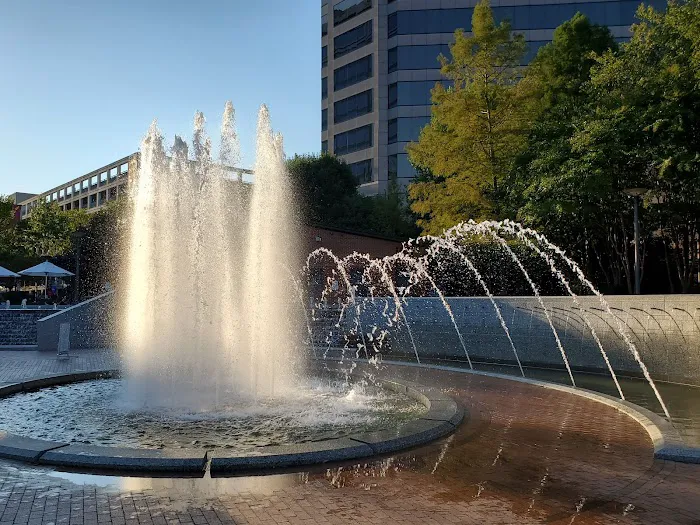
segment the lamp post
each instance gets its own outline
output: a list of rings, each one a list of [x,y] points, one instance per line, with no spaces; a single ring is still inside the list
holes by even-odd
[[[648,189],[640,187],[623,189],[624,193],[633,198],[634,206],[634,244],[635,250],[634,273],[634,293],[638,296],[641,292],[641,275],[639,241],[640,234],[639,221],[639,205],[642,196],[648,192]]]

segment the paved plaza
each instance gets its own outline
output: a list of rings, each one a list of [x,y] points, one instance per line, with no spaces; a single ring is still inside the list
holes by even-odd
[[[673,524],[700,525],[700,466],[654,460],[651,439],[637,422],[612,408],[584,398],[531,385],[476,375],[394,366],[385,375],[439,386],[466,407],[471,418],[453,435],[423,448],[370,462],[265,476],[191,479],[126,478],[68,473],[0,460],[0,525],[78,525],[111,524],[117,525],[322,524],[338,523],[411,524],[463,523],[468,524]],[[64,373],[118,367],[118,359],[108,352],[84,351],[75,353],[69,361],[57,361],[54,355],[31,352],[0,352],[0,384]]]

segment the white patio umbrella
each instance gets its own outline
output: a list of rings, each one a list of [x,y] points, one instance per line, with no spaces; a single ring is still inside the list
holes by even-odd
[[[35,266],[19,272],[19,275],[35,277],[45,277],[45,297],[47,296],[48,280],[49,277],[66,277],[73,276],[74,274],[55,265],[47,261],[45,261]]]
[[[15,278],[20,277],[20,275],[5,268],[1,266],[0,267],[0,278],[15,277]]]

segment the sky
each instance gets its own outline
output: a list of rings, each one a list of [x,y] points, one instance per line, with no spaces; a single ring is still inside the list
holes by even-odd
[[[320,151],[320,2],[316,0],[23,0],[2,2],[0,21],[0,195],[18,192],[41,193],[138,150],[141,139],[154,117],[170,145],[175,134],[191,139],[194,111],[204,112],[215,145],[225,101],[233,101],[245,168],[254,162],[254,137],[258,107],[265,102],[270,109],[273,127],[284,135],[286,155]]]

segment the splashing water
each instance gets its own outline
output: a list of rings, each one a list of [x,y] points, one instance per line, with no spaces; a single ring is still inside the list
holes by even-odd
[[[212,141],[206,134],[204,114],[195,114],[191,153],[186,141],[176,136],[172,148],[167,152],[164,138],[154,121],[142,142],[139,171],[132,186],[133,208],[130,241],[127,248],[128,276],[123,301],[123,336],[121,340],[132,395],[146,405],[209,408],[216,405],[221,395],[232,392],[241,396],[281,396],[291,389],[302,362],[303,305],[299,304],[293,281],[280,272],[281,267],[299,268],[298,238],[293,215],[294,201],[285,167],[281,136],[273,134],[267,107],[260,108],[256,141],[255,184],[247,185],[230,169],[241,160],[232,104],[227,102],[222,120],[219,159],[212,160]]]

